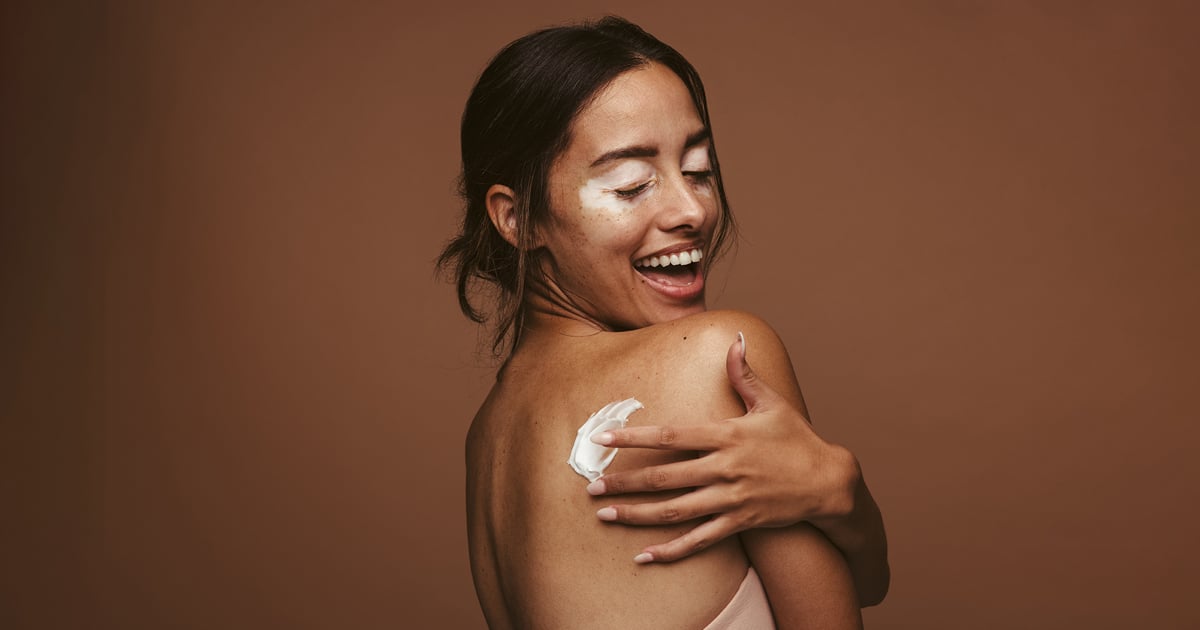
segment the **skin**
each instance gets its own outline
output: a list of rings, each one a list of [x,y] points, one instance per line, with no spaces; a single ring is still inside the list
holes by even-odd
[[[890,581],[886,537],[881,514],[864,482],[858,462],[849,450],[821,439],[810,427],[802,400],[791,402],[746,365],[730,367],[729,380],[743,398],[746,414],[710,423],[682,427],[660,426],[633,427],[599,436],[605,445],[676,451],[700,451],[707,454],[697,459],[627,471],[612,471],[586,488],[591,495],[636,493],[694,487],[700,489],[668,500],[608,505],[598,518],[633,525],[657,525],[678,518],[712,515],[711,519],[671,541],[645,547],[638,556],[643,562],[671,562],[688,556],[729,535],[752,528],[777,527],[805,521],[820,529],[842,552],[850,566],[861,606],[876,605],[884,599]]]
[[[536,259],[547,280],[534,283],[526,299],[527,328],[472,425],[467,441],[468,523],[473,577],[486,618],[492,628],[700,628],[717,615],[735,593],[751,563],[760,574],[779,627],[861,627],[853,581],[843,557],[818,529],[804,523],[704,541],[703,550],[670,564],[640,564],[619,549],[651,548],[655,540],[684,536],[701,523],[679,512],[665,515],[667,524],[635,529],[616,527],[596,517],[608,504],[584,491],[587,482],[565,463],[580,423],[607,403],[634,395],[647,406],[629,419],[632,427],[653,423],[675,430],[708,426],[747,410],[728,375],[742,374],[733,384],[761,382],[794,408],[804,407],[786,351],[768,325],[744,313],[704,311],[703,276],[668,287],[638,272],[633,263],[652,254],[707,245],[717,222],[717,202],[707,174],[707,150],[703,126],[681,81],[667,69],[653,64],[620,75],[579,114],[572,128],[571,141],[551,169],[551,218],[536,229]],[[698,452],[664,449],[638,449],[619,452],[606,479],[629,471],[695,461]],[[516,243],[513,191],[499,184],[488,191],[488,209],[495,227],[511,243]],[[757,343],[756,371],[745,364],[743,343],[731,344],[742,329]],[[633,498],[622,510],[648,501],[679,500],[681,491],[667,490]],[[621,150],[617,159],[599,159]]]
[[[662,441],[663,425],[613,432],[612,446],[710,452],[718,456],[609,476],[588,488],[593,495],[622,494],[703,486],[705,490],[670,501],[645,504],[613,503],[601,518],[632,525],[663,525],[662,514],[682,511],[690,516],[722,515],[669,541],[647,546],[639,556],[645,561],[670,562],[683,558],[718,540],[747,529],[807,522],[819,528],[847,556],[862,606],[876,605],[885,597],[891,580],[883,518],[864,480],[859,462],[849,450],[823,440],[812,430],[803,400],[789,401],[760,380],[748,388],[747,414],[720,422],[677,429],[669,444]],[[607,134],[590,143],[584,135],[571,145],[550,176],[566,181],[555,207],[574,207],[577,195],[582,201],[578,209],[586,221],[575,221],[576,215],[555,213],[543,239],[561,286],[552,288],[563,309],[598,328],[631,329],[704,311],[702,293],[674,304],[638,289],[638,281],[617,257],[600,257],[601,252],[635,251],[634,260],[670,244],[691,241],[703,244],[705,234],[711,235],[713,194],[706,181],[694,175],[707,170],[707,142],[697,139],[702,128],[697,117],[675,132],[688,139],[677,162],[645,159],[616,160],[584,169],[567,168],[618,148],[640,146],[638,128],[625,123],[644,114],[675,122],[671,108],[682,104],[659,100],[647,91],[602,112]],[[664,225],[676,222],[691,229],[657,235],[647,232],[642,242],[637,209],[647,198],[674,209],[655,217]],[[614,190],[631,190],[647,182],[649,188],[637,198],[627,198],[612,194]],[[723,478],[722,472],[733,467],[740,472],[735,478]],[[598,241],[608,249],[595,250]]]

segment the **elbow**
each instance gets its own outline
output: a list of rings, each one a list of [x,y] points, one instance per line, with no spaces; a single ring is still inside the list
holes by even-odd
[[[860,606],[864,608],[878,605],[883,602],[889,590],[890,584],[890,567],[885,563],[882,572],[864,592],[860,594]]]
[[[861,575],[865,578],[859,582],[859,598],[861,607],[876,606],[883,602],[890,588],[891,572],[889,563],[887,538],[880,510],[867,488],[859,461],[848,450],[843,464],[844,480],[850,500],[842,507],[846,512],[845,518],[857,522],[858,537],[855,542],[862,553]]]

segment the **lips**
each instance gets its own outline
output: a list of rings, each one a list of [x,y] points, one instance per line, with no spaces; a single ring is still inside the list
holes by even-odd
[[[656,268],[660,267],[667,268],[673,266],[686,266],[701,260],[703,256],[702,250],[697,247],[692,248],[667,254],[657,254],[635,261],[634,266],[641,268]]]
[[[688,299],[698,297],[703,291],[703,276],[700,261],[703,257],[703,250],[698,246],[688,246],[665,250],[635,261],[633,265],[636,271],[647,280],[647,285],[664,295],[676,299]]]

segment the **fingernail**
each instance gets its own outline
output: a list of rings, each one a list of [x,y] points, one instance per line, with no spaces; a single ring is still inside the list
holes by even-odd
[[[609,432],[602,432],[602,433],[592,436],[592,441],[597,444],[604,445],[608,445],[612,443],[614,439],[613,433]]]
[[[644,552],[634,557],[634,560],[635,563],[643,564],[648,563],[653,561],[653,557],[650,553]]]
[[[605,493],[606,489],[605,483],[602,478],[592,482],[585,488],[590,495],[601,495]]]
[[[739,330],[738,335],[739,340],[741,343],[741,349],[742,359],[745,360],[747,352],[747,345],[743,333]]]
[[[599,509],[596,514],[599,519],[603,521],[614,521],[617,517],[617,511],[612,506]]]

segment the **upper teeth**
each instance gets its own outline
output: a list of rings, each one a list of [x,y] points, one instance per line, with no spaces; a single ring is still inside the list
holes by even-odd
[[[663,267],[675,265],[688,265],[701,260],[703,255],[700,249],[691,249],[693,250],[675,253],[667,255],[651,256],[635,261],[634,267]]]

